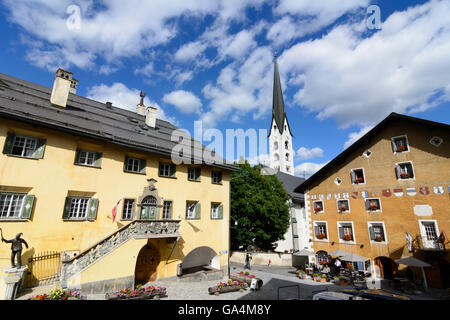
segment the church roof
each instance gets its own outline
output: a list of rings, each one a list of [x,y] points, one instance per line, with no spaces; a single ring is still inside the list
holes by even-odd
[[[277,58],[275,55],[274,64],[274,72],[273,95],[272,119],[274,120],[280,133],[282,134],[285,128],[284,127],[285,119],[288,124],[289,132],[291,133],[285,110],[283,95],[277,62]],[[272,130],[272,126],[270,130]]]

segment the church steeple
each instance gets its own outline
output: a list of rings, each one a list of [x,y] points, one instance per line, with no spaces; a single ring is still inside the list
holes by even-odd
[[[274,72],[273,95],[273,102],[272,115],[272,119],[274,119],[278,129],[282,135],[284,129],[284,125],[286,117],[284,102],[281,84],[278,68],[277,60],[277,56],[275,54],[274,61]]]
[[[273,102],[272,115],[272,119],[269,137],[270,163],[270,167],[272,168],[288,174],[294,175],[294,160],[293,162],[294,155],[292,143],[292,136],[286,114],[281,84],[276,56],[275,55],[274,64]]]

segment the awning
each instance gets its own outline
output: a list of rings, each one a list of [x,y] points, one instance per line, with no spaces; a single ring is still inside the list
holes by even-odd
[[[411,257],[407,257],[395,260],[396,263],[405,265],[409,266],[418,267],[431,267],[431,265],[425,262],[410,256]]]
[[[349,254],[342,256],[341,259],[345,261],[352,262],[364,262],[370,259],[363,257],[353,253],[349,253]]]
[[[298,256],[313,256],[314,254],[314,252],[304,249],[300,251],[293,254],[293,255]]]
[[[341,256],[349,255],[350,253],[346,251],[339,249],[334,251],[333,251],[329,253],[330,256],[343,257]]]
[[[344,250],[339,249],[330,253],[330,256],[334,256],[342,258],[340,259],[342,260],[350,262],[364,262],[370,259],[357,255],[358,254],[348,252]]]

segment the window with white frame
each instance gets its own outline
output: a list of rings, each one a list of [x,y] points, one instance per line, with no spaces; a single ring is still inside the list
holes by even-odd
[[[422,244],[424,248],[435,249],[442,249],[441,244],[437,242],[439,236],[438,231],[437,221],[435,220],[419,220],[420,229],[422,241]]]
[[[381,203],[379,198],[369,198],[365,200],[366,211],[371,212],[380,212],[381,210]]]
[[[353,228],[353,223],[351,222],[338,222],[338,233],[340,242],[354,242],[355,240]]]
[[[315,221],[314,224],[314,231],[315,239],[318,240],[328,240],[327,225],[327,223],[325,222],[321,222]]]
[[[364,184],[366,183],[364,174],[364,170],[361,168],[357,168],[359,169],[352,169],[351,172],[351,178],[352,184]]]
[[[194,201],[189,201],[187,202],[186,215],[186,219],[194,219],[201,218],[197,215],[199,215],[199,203]]]
[[[385,227],[383,222],[368,222],[369,228],[369,233],[370,241],[373,242],[385,243],[386,241]]]
[[[412,162],[406,162],[402,163],[398,163],[396,166],[396,171],[397,179],[401,180],[408,179],[414,179],[414,172]]]
[[[219,203],[211,203],[211,219],[222,219],[223,215],[223,206]]]
[[[25,194],[17,193],[0,193],[0,219],[15,218],[19,218],[20,216],[22,206]]]
[[[394,153],[398,153],[410,151],[409,150],[408,140],[406,135],[402,135],[404,136],[399,136],[391,138],[392,144],[393,149]]]
[[[193,181],[200,181],[201,172],[201,168],[197,167],[188,167],[188,180]]]
[[[172,217],[172,212],[173,202],[171,201],[164,201],[163,206],[163,210],[162,219],[171,219]]]
[[[125,164],[124,171],[127,172],[137,173],[141,173],[145,174],[146,160],[144,159],[140,159],[126,156],[125,160]]]
[[[126,199],[124,200],[122,216],[122,220],[130,220],[133,218],[133,214],[135,203],[135,199]]]
[[[21,136],[15,136],[13,144],[12,153],[10,154],[25,157],[31,157],[36,149],[37,147],[37,140],[38,139],[29,137]]]
[[[324,212],[324,206],[323,201],[314,201],[313,204],[313,209],[315,213],[319,213]]]
[[[176,165],[171,163],[164,162],[160,162],[159,165],[159,176],[164,177],[170,177],[174,178],[176,175]]]
[[[69,218],[74,219],[81,219],[86,218],[87,215],[88,205],[89,198],[77,197],[76,197],[71,198],[71,199],[69,215]]]
[[[100,167],[100,163],[102,155],[102,153],[93,151],[83,150],[77,150],[76,155],[75,164],[80,165],[91,166],[96,167]]]
[[[434,221],[422,221],[422,224],[426,240],[431,241],[436,241],[438,237],[437,234],[436,226]]]
[[[337,202],[338,212],[342,213],[346,212],[350,212],[350,209],[349,200],[338,200]]]

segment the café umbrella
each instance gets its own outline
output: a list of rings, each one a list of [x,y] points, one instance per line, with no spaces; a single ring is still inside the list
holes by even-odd
[[[424,286],[427,290],[428,287],[424,270],[424,267],[431,267],[431,265],[425,262],[411,256],[409,257],[407,257],[395,260],[395,261],[397,264],[401,264],[413,267],[420,267],[422,271],[422,274],[424,282]]]

